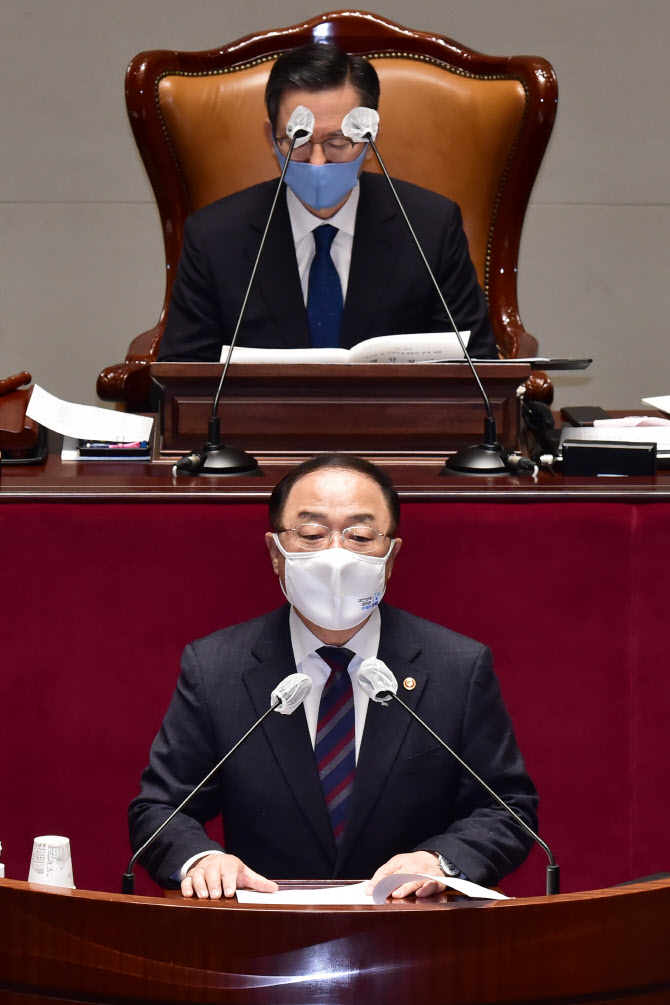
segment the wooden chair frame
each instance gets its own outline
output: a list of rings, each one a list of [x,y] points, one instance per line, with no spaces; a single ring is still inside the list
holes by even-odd
[[[517,268],[521,233],[528,202],[552,130],[557,104],[557,80],[551,65],[544,58],[523,56],[501,57],[482,54],[441,35],[408,29],[373,14],[357,11],[329,12],[289,28],[254,34],[225,46],[202,52],[153,51],[141,53],[132,60],[126,74],[126,101],[132,129],[155,195],[163,232],[166,262],[166,286],[163,306],[157,325],[134,338],[124,362],[104,369],[97,380],[98,395],[105,400],[122,401],[132,410],[147,409],[150,389],[149,364],[156,359],[182,244],[185,219],[194,208],[161,109],[158,94],[159,83],[168,75],[197,76],[228,73],[236,69],[268,62],[286,49],[312,41],[332,41],[348,51],[378,59],[409,58],[439,66],[459,76],[485,80],[512,80],[521,84],[525,98],[523,112],[500,179],[489,224],[484,269],[480,275],[501,355],[511,358],[535,354],[538,341],[523,328],[517,302]]]

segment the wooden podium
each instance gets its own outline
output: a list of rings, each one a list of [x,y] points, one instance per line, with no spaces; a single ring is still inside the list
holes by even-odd
[[[463,446],[482,441],[486,410],[471,372],[465,362],[449,364],[286,365],[231,364],[219,407],[223,441],[264,458],[299,460],[325,450],[364,454],[372,459],[445,457]],[[189,450],[200,448],[207,437],[207,424],[223,365],[211,363],[153,363],[150,374],[161,390],[160,428],[153,459],[171,460]],[[477,365],[477,371],[488,394],[497,424],[499,441],[510,451],[518,446],[519,424],[517,389],[532,373],[528,363],[490,362]]]
[[[64,891],[0,880],[0,1001],[34,1005],[55,1002],[101,1003],[188,1002],[246,1005],[369,1005],[481,1005],[493,1003],[659,1005],[670,1001],[670,954],[668,950],[669,880],[568,895],[492,902],[398,902],[375,907],[267,907]]]

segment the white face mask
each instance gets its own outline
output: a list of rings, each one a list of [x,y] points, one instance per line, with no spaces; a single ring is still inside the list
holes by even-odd
[[[285,561],[285,569],[283,591],[288,601],[308,620],[325,629],[337,631],[352,628],[364,621],[379,603],[384,595],[386,584],[385,567],[394,545],[392,539],[388,552],[382,557],[355,553],[339,547],[315,551],[286,552],[275,533],[274,540]]]

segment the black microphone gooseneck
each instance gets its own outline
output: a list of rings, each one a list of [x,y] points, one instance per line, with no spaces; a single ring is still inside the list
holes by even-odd
[[[456,473],[492,475],[506,473],[510,470],[505,452],[497,439],[497,430],[489,399],[439,285],[403,206],[396,189],[375,143],[377,115],[372,109],[358,108],[346,116],[342,125],[342,132],[354,141],[366,140],[372,148],[426,269],[428,274],[459,343],[480,392],[486,411],[484,426],[484,441],[480,444],[463,448],[447,461],[440,474]],[[374,112],[374,118],[366,122],[370,111]]]
[[[222,444],[218,408],[223,387],[253,284],[284,179],[295,145],[300,146],[309,139],[313,130],[313,114],[302,106],[298,106],[294,111],[287,127],[288,133],[295,116],[300,126],[292,131],[290,146],[285,159],[243,301],[238,317],[214,400],[212,411],[208,423],[208,440],[200,451],[187,454],[173,465],[173,475],[240,475],[261,473],[256,458],[242,450]]]
[[[305,674],[291,674],[280,683],[271,696],[271,705],[241,738],[208,773],[177,807],[169,815],[133,855],[122,878],[122,893],[128,895],[134,894],[135,885],[134,866],[139,858],[157,838],[177,814],[181,812],[194,797],[266,718],[274,710],[283,711],[284,714],[291,714],[302,702],[311,689],[313,681]]]
[[[549,860],[546,870],[546,895],[557,895],[560,891],[560,869],[549,846],[529,826],[518,813],[514,810],[444,741],[400,698],[392,692],[388,692],[435,740],[455,758],[458,763],[475,779],[500,806],[506,810],[539,846],[543,849]]]
[[[224,756],[163,822],[160,826],[145,842],[132,857],[122,879],[122,893],[131,896],[134,892],[135,878],[133,870],[137,860],[157,838],[177,814],[181,812],[192,799],[240,746],[247,738],[280,703],[280,699],[278,699],[247,732]]]
[[[395,677],[383,661],[372,659],[364,662],[359,669],[357,679],[370,698],[385,705],[387,698],[393,698],[441,745],[470,775],[526,832],[544,851],[549,860],[546,870],[546,895],[557,895],[560,891],[560,869],[550,848],[530,827],[517,812],[502,799],[480,776],[397,695],[397,682]]]

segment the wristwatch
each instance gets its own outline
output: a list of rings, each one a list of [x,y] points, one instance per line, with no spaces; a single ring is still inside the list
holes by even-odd
[[[446,859],[443,855],[438,852],[433,852],[436,856],[439,868],[444,875],[452,878],[461,876],[461,871],[450,861]]]

